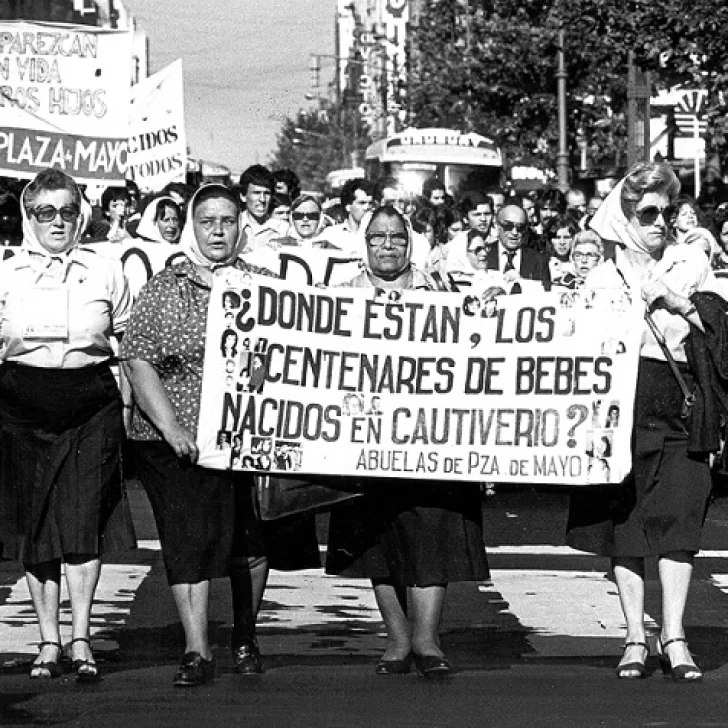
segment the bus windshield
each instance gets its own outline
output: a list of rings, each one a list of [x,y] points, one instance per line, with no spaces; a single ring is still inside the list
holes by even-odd
[[[375,142],[366,151],[368,177],[395,176],[410,194],[420,194],[424,180],[435,176],[443,182],[449,194],[458,197],[468,191],[502,185],[504,172],[501,150],[492,140],[477,134],[445,129],[408,129],[401,133]]]

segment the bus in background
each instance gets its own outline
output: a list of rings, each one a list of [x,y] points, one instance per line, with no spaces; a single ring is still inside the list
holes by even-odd
[[[504,162],[501,150],[493,140],[475,133],[463,133],[456,130],[436,128],[419,129],[409,128],[402,132],[373,143],[367,148],[365,158],[367,177],[373,180],[383,176],[396,176],[410,194],[420,194],[424,180],[435,176],[443,182],[448,192],[456,198],[471,190],[488,188],[494,186],[505,186]]]
[[[197,187],[203,184],[215,182],[230,187],[232,183],[231,170],[226,166],[192,158],[188,158],[186,180],[187,184]]]

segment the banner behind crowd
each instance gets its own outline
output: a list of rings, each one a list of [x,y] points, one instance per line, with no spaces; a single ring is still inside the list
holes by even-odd
[[[620,481],[631,468],[630,437],[638,357],[642,303],[619,291],[545,293],[504,296],[488,301],[469,293],[398,292],[371,289],[293,288],[289,282],[228,270],[216,278],[210,303],[198,439],[202,466],[276,472],[483,481],[583,484]]]
[[[159,191],[171,182],[185,182],[187,166],[187,150],[184,119],[184,100],[182,62],[178,60],[157,73],[141,81],[132,88],[129,136],[128,178],[134,180],[142,190]]]
[[[93,27],[7,21],[0,23],[0,106],[2,117],[0,128],[0,174],[22,178],[31,178],[47,167],[60,168],[81,183],[104,181],[122,183],[126,173],[130,93],[131,33],[127,31],[107,30]]]

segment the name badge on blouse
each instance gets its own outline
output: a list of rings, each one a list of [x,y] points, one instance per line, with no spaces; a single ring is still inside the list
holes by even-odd
[[[69,298],[67,286],[58,286],[54,287],[37,287],[25,292],[22,297],[23,326],[22,333],[23,338],[32,339],[67,339],[69,328]]]

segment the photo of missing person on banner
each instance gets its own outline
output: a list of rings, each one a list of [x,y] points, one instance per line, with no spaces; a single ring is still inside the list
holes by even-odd
[[[301,446],[299,442],[293,442],[277,441],[274,451],[274,463],[276,469],[289,472],[301,470],[302,458]]]

